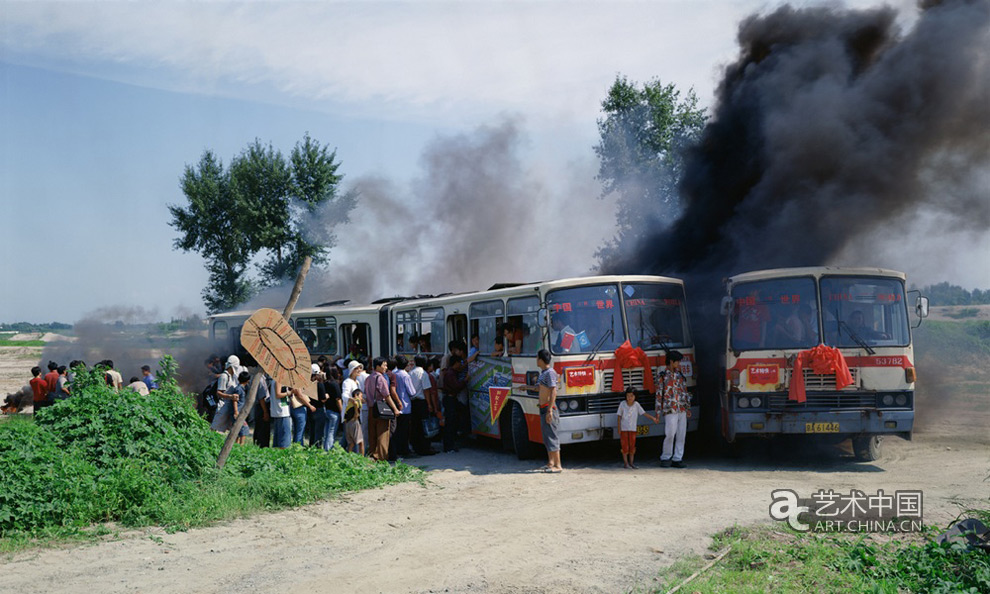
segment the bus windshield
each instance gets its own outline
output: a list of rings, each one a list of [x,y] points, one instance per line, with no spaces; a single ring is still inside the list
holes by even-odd
[[[906,302],[903,284],[899,279],[868,277],[850,277],[832,276],[821,279],[823,315],[826,344],[837,347],[876,346],[907,346],[910,342]]]
[[[732,288],[733,307],[730,323],[732,348],[736,350],[759,349],[809,349],[819,344],[819,330],[815,280],[811,277],[801,278],[783,278],[741,283]]]
[[[597,285],[556,290],[549,293],[546,300],[551,320],[550,342],[552,352],[556,354],[577,353],[590,353],[596,349],[603,350],[613,350],[623,343],[625,339],[618,298],[618,288],[614,285]]]
[[[630,334],[630,341],[633,346],[648,349],[689,346],[692,342],[688,331],[687,314],[684,305],[684,293],[681,285],[671,284],[643,283],[631,283],[623,285],[623,301]]]

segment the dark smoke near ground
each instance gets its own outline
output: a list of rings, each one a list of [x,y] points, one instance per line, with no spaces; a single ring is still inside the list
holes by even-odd
[[[161,325],[151,322],[159,318],[158,310],[147,310],[138,306],[112,306],[98,309],[87,314],[73,325],[74,341],[46,342],[39,364],[46,374],[49,360],[68,367],[71,361],[80,360],[90,367],[105,359],[113,360],[115,370],[120,371],[126,385],[131,377],[141,377],[140,367],[148,364],[157,377],[160,361],[165,354],[172,355],[179,367],[179,382],[184,390],[198,392],[204,387],[207,379],[204,362],[209,354],[211,346],[198,325],[186,330],[166,332]]]
[[[766,268],[830,264],[842,253],[843,264],[876,265],[866,252],[853,259],[842,250],[854,242],[867,249],[871,234],[938,211],[944,230],[984,230],[990,227],[990,192],[986,185],[990,149],[990,2],[961,0],[936,3],[923,10],[911,31],[900,32],[892,8],[852,11],[823,8],[797,9],[785,6],[768,15],[748,17],[739,27],[740,58],[727,68],[717,92],[717,103],[699,146],[689,153],[681,189],[685,211],[671,229],[650,238],[613,271],[667,273],[708,280],[708,287],[732,273]]]

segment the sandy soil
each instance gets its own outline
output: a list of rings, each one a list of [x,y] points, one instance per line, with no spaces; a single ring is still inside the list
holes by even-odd
[[[944,524],[967,505],[986,504],[990,489],[990,421],[985,392],[978,397],[953,400],[953,409],[910,442],[891,438],[884,442],[884,460],[874,464],[858,464],[836,451],[798,451],[779,443],[735,460],[697,454],[699,444],[688,442],[689,469],[661,469],[657,462],[658,441],[640,441],[640,470],[623,470],[618,453],[602,446],[564,449],[565,472],[557,476],[530,472],[536,462],[522,462],[483,443],[449,454],[410,460],[429,469],[427,485],[408,484],[346,495],[340,499],[177,534],[145,530],[93,545],[19,553],[0,564],[0,591],[25,593],[58,592],[447,592],[613,592],[650,587],[658,569],[689,553],[704,553],[712,534],[729,525],[767,522],[771,489],[791,488],[806,497],[821,487],[847,493],[853,488],[867,492],[923,489],[925,521]],[[946,421],[962,417],[964,425]]]

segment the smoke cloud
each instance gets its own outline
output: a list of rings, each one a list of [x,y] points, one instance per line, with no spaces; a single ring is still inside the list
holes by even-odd
[[[699,145],[689,152],[681,190],[686,210],[669,230],[658,233],[614,268],[619,272],[674,273],[713,281],[738,272],[765,268],[842,263],[873,266],[873,248],[887,241],[909,242],[901,232],[922,221],[924,228],[948,232],[984,233],[990,225],[990,199],[987,186],[990,152],[990,1],[959,0],[928,4],[910,31],[901,33],[892,8],[852,11],[784,6],[767,15],[749,17],[741,23],[738,35],[740,56],[726,69],[717,93],[717,104]]]
[[[422,175],[406,188],[389,179],[368,176],[356,180],[351,188],[360,198],[344,224],[333,213],[315,215],[314,227],[333,228],[338,241],[327,267],[311,271],[299,303],[301,307],[342,298],[357,303],[399,295],[434,294],[484,289],[497,282],[527,282],[550,278],[588,274],[593,264],[593,254],[602,241],[613,233],[614,204],[597,200],[600,189],[595,179],[594,162],[573,165],[563,173],[550,171],[544,163],[524,158],[527,139],[518,121],[507,119],[466,133],[437,138],[425,148],[421,158]],[[289,287],[280,287],[257,296],[248,306],[282,307],[288,296]]]

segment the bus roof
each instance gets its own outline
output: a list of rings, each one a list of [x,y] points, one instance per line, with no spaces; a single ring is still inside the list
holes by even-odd
[[[816,267],[804,267],[769,269],[742,273],[729,278],[729,285],[744,282],[777,278],[804,276],[813,276],[818,277],[832,275],[867,276],[878,276],[893,277],[906,280],[905,273],[888,269],[863,267],[837,267],[820,266]]]
[[[418,296],[406,298],[400,297],[379,300],[371,304],[352,304],[298,308],[293,311],[293,317],[299,317],[308,315],[325,314],[332,308],[334,315],[361,314],[374,314],[386,307],[421,307],[426,304],[440,304],[489,298],[497,298],[530,294],[541,288],[548,290],[564,287],[590,285],[606,283],[655,282],[671,283],[683,286],[683,280],[670,277],[647,275],[599,275],[508,285],[496,289],[442,294],[438,296]],[[212,315],[207,318],[215,321],[246,319],[256,310],[239,310]]]
[[[426,303],[433,304],[439,304],[464,301],[475,301],[481,299],[494,299],[504,297],[526,295],[534,293],[539,289],[551,290],[562,287],[590,285],[621,282],[625,283],[636,282],[662,282],[675,284],[683,286],[683,280],[670,277],[643,275],[601,275],[597,276],[576,277],[561,279],[518,284],[487,290],[449,294],[427,298],[417,298],[394,303],[395,307],[419,307]]]

